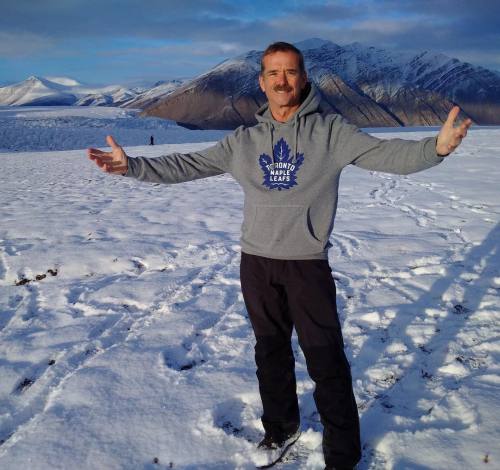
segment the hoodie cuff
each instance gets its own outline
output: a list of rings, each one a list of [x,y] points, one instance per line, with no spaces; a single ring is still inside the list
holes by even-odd
[[[136,174],[136,169],[137,165],[135,159],[136,158],[128,157],[127,158],[127,164],[128,168],[126,173],[121,176],[128,177],[136,177],[135,172]]]
[[[437,142],[437,136],[433,137],[429,137],[424,139],[424,159],[428,162],[432,164],[438,164],[442,162],[447,155],[438,155],[436,150]]]

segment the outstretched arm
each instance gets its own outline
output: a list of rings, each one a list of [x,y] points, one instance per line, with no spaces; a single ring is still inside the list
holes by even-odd
[[[152,158],[140,157],[128,157],[121,146],[116,143],[112,136],[107,136],[106,140],[112,151],[106,152],[92,148],[88,149],[88,157],[92,160],[105,172],[130,177],[149,182],[172,184],[218,175],[230,171],[230,162],[233,151],[234,139],[229,135],[212,147],[196,152],[182,154],[174,152],[170,154]]]
[[[424,138],[417,141],[397,138],[389,139],[380,139],[363,132],[355,126],[346,122],[341,116],[336,115],[336,120],[333,124],[332,141],[336,144],[335,149],[339,159],[344,165],[353,164],[365,169],[398,174],[410,174],[429,168],[443,161],[446,156],[456,149],[463,139],[472,123],[470,119],[466,119],[461,125],[455,128],[454,123],[460,109],[455,106],[450,112],[446,121],[437,136]]]

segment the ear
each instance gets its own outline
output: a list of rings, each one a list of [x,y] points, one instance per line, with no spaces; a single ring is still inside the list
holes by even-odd
[[[262,74],[259,74],[259,84],[262,91],[263,92],[265,93],[266,92],[265,89],[265,85],[264,80]]]

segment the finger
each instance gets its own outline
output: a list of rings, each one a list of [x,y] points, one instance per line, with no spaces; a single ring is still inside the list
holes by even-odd
[[[121,162],[115,162],[111,160],[107,159],[95,159],[96,164],[102,168],[108,167],[111,168],[115,167],[122,164]]]
[[[103,160],[103,162],[107,165],[111,167],[116,167],[122,165],[123,165],[123,163],[122,161],[110,160]]]
[[[453,106],[449,113],[446,121],[445,124],[446,125],[453,127],[455,121],[460,111],[460,108],[457,106]]]
[[[116,167],[111,170],[108,171],[108,173],[113,174],[122,174],[122,175],[126,173],[128,169],[128,167],[124,166],[120,166],[122,167]]]
[[[92,160],[106,160],[112,161],[113,159],[114,158],[110,155],[89,155],[89,158]]]
[[[105,164],[103,168],[107,173],[113,174],[120,173],[122,174],[126,172],[128,168],[124,166],[117,166],[106,164]]]
[[[113,151],[115,149],[119,149],[120,147],[111,135],[107,135],[109,136],[106,136],[106,141],[110,147],[112,147]]]
[[[101,156],[89,155],[89,159],[95,161],[107,162],[111,162],[113,161],[113,157],[109,156]]]
[[[463,124],[458,128],[457,129],[458,132],[457,132],[456,136],[462,139],[467,135],[470,125]]]
[[[464,121],[461,126],[463,126],[464,130],[466,131],[470,128],[472,124],[472,120],[470,119],[468,119]]]
[[[87,149],[87,154],[90,156],[100,157],[105,156],[111,156],[111,153],[109,152],[104,152],[98,149]]]

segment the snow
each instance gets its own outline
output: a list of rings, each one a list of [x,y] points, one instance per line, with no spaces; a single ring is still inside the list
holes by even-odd
[[[85,85],[71,78],[65,77],[44,77],[30,76],[29,78],[21,82],[8,86],[0,87],[0,105],[4,106],[69,105],[79,105],[86,102],[93,97],[101,97],[102,103],[110,102],[118,105],[137,96],[138,92],[118,85],[110,85],[102,87]]]
[[[259,420],[261,409],[253,360],[253,337],[239,288],[239,238],[243,199],[239,186],[227,175],[170,186],[148,184],[101,173],[81,150],[41,151],[0,153],[0,468],[156,469],[252,469],[259,458],[254,447],[262,432]],[[338,289],[338,302],[361,420],[364,456],[359,469],[473,469],[499,466],[499,355],[500,263],[498,248],[500,238],[499,153],[500,129],[472,129],[460,148],[440,166],[411,176],[396,176],[350,168],[343,172],[339,205],[330,258]],[[303,435],[280,469],[322,469],[321,430],[302,353],[294,338]],[[176,150],[183,152],[204,148],[210,143],[172,143],[168,145],[127,147],[129,155],[154,156]],[[401,137],[416,140],[436,131],[380,133],[382,138]],[[118,125],[129,117],[118,114],[106,117]],[[80,144],[75,132],[66,138],[71,148]],[[66,108],[58,118],[76,119]],[[46,109],[36,119],[50,119]]]
[[[184,79],[178,79],[160,83],[149,89],[144,89],[140,91],[139,95],[129,101],[125,102],[122,106],[144,109],[150,103],[154,102],[154,100],[165,97],[175,91],[182,86],[191,80],[186,78]]]
[[[178,126],[175,122],[157,118],[137,118],[139,110],[110,107],[36,106],[34,107],[0,107],[0,152],[39,150],[66,150],[90,147],[97,147],[104,144],[106,135],[112,134],[121,145],[141,145],[149,142],[152,134],[156,144],[199,142],[218,140],[228,133],[229,131],[191,130]]]
[[[179,79],[158,83],[151,88],[144,82],[140,85],[132,88],[119,85],[112,85],[100,86],[83,84],[72,78],[66,77],[43,77],[32,76],[21,82],[0,87],[0,106],[59,106],[63,105],[84,106],[100,106],[111,105],[143,109],[145,104],[155,99],[166,96],[174,91],[190,79]]]

